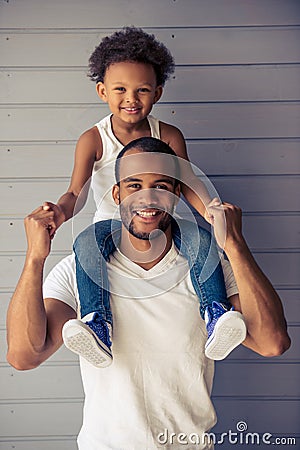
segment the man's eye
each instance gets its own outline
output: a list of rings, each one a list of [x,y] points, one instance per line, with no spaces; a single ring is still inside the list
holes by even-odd
[[[162,184],[159,184],[154,187],[157,189],[167,190],[169,188],[167,186]]]
[[[135,189],[136,189],[140,188],[140,184],[136,183],[134,183],[127,186],[130,188]]]

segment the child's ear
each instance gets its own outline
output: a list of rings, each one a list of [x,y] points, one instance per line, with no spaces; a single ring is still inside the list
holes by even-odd
[[[158,102],[158,101],[161,97],[163,92],[163,88],[160,84],[160,86],[157,86],[155,90],[154,103]]]
[[[106,90],[105,86],[103,82],[98,82],[96,85],[96,90],[99,97],[105,102],[107,102],[107,97]]]
[[[115,184],[112,189],[112,196],[114,201],[118,206],[120,203],[119,186],[116,184]]]

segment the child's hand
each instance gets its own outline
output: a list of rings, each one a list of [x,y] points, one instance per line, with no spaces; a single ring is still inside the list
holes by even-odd
[[[50,226],[49,229],[50,238],[53,239],[56,231],[59,227],[61,224],[65,222],[65,215],[60,206],[56,204],[54,204],[50,202],[44,202],[43,205],[43,210],[46,211],[52,211],[53,213],[53,221],[50,229]]]

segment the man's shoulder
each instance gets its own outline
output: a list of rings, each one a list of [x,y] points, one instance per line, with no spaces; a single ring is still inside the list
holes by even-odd
[[[50,272],[46,280],[49,278],[52,278],[61,280],[65,278],[66,279],[72,279],[75,274],[75,257],[73,253],[65,257],[54,266]]]
[[[78,294],[76,281],[75,258],[73,253],[64,258],[58,263],[54,267],[47,276],[43,285],[43,290],[44,298],[51,298],[59,300],[69,305],[72,309],[76,310],[77,306],[77,302]]]
[[[65,269],[66,270],[73,270],[74,267],[75,269],[75,256],[73,252],[72,253],[66,256],[61,260],[59,261],[55,267],[61,267]]]

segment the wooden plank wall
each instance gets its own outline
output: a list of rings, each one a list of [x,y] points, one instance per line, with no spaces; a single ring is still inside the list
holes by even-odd
[[[281,357],[270,359],[261,358],[243,348],[236,349],[227,360],[217,364],[213,399],[219,416],[216,432],[236,431],[237,421],[246,420],[249,431],[299,439],[299,294],[299,174],[300,110],[300,3],[296,0],[88,0],[0,0],[0,202],[0,296],[0,449],[37,450],[74,450],[80,425],[83,395],[77,359],[64,348],[39,368],[30,372],[17,372],[6,364],[5,321],[6,308],[22,267],[26,247],[22,221],[24,216],[44,200],[56,200],[68,184],[72,166],[74,146],[79,135],[108,112],[106,106],[99,103],[94,86],[86,77],[86,68],[89,55],[102,37],[125,25],[140,26],[153,33],[169,47],[176,59],[176,73],[166,86],[163,97],[153,112],[158,117],[181,128],[187,140],[190,159],[209,176],[222,198],[240,205],[244,212],[245,235],[257,259],[276,287],[283,301],[293,343],[291,349]],[[73,237],[90,219],[94,204],[90,201],[83,215],[61,228],[54,243],[48,269],[70,251]]]

